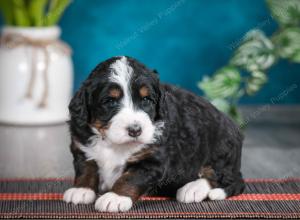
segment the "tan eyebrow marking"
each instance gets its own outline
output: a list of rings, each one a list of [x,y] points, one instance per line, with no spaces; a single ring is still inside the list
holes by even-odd
[[[109,92],[109,95],[114,98],[119,98],[121,96],[121,92],[120,89],[113,88],[113,90],[112,88]]]
[[[149,96],[149,90],[146,86],[142,86],[139,91],[139,93],[142,98],[145,97]]]

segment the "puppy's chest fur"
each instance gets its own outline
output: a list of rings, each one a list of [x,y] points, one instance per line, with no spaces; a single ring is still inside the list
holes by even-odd
[[[84,153],[88,160],[94,160],[97,164],[99,168],[100,188],[101,191],[105,191],[110,190],[115,182],[122,174],[126,163],[130,156],[146,147],[145,145],[114,145],[106,141],[101,139],[100,137],[92,138],[91,144],[84,146],[80,144],[80,148]]]

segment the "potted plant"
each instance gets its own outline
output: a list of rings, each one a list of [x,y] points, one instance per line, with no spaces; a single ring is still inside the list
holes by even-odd
[[[73,77],[73,66],[70,54],[71,50],[67,44],[59,40],[61,30],[56,24],[71,1],[67,0],[0,0],[0,7],[5,23],[1,30],[0,41],[0,120],[1,123],[28,125],[61,123],[68,119],[68,112],[67,107],[72,93]]]

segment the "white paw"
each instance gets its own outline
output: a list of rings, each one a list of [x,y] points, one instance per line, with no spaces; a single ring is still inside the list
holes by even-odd
[[[179,189],[177,191],[176,197],[177,201],[186,203],[199,202],[203,201],[207,196],[211,188],[207,180],[202,178],[195,181],[190,182],[185,185]]]
[[[215,188],[211,190],[210,190],[208,194],[209,199],[212,200],[222,200],[226,199],[227,196],[224,190],[225,189],[219,188]]]
[[[68,203],[79,204],[89,204],[95,201],[96,197],[96,196],[95,192],[91,189],[87,188],[71,188],[64,192],[63,200]]]
[[[133,203],[130,197],[122,196],[117,195],[117,194],[112,192],[108,192],[98,198],[95,204],[95,209],[99,211],[106,212],[117,212],[121,211],[122,212],[127,211],[132,207]]]

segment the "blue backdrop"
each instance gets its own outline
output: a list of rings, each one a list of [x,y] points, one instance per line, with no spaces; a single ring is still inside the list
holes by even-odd
[[[252,28],[259,27],[270,35],[276,28],[276,24],[270,16],[269,12],[263,0],[215,0],[211,1],[205,0],[124,0],[74,0],[72,4],[68,9],[60,23],[63,30],[62,38],[72,46],[74,51],[73,57],[75,66],[75,90],[99,62],[112,56],[121,55],[127,55],[137,58],[149,66],[159,71],[162,81],[179,85],[201,95],[201,91],[197,87],[197,83],[204,75],[208,75],[227,63],[233,51],[231,47],[235,44]],[[269,103],[271,98],[278,95],[284,90],[296,83],[300,88],[300,65],[285,62],[281,62],[269,71],[269,82],[256,96],[244,98],[241,103]],[[295,104],[300,102],[300,93],[298,88],[281,99],[279,103]]]

